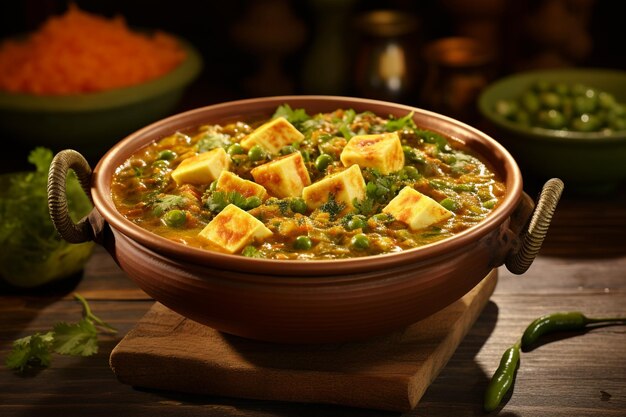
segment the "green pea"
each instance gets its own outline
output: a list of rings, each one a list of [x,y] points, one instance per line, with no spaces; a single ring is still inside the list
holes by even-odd
[[[288,155],[293,153],[297,151],[293,146],[289,145],[290,146],[284,146],[284,147],[280,149],[280,154],[283,155]]]
[[[246,152],[244,148],[238,143],[233,143],[235,144],[230,145],[227,150],[227,153],[232,156],[235,155],[245,154]]]
[[[558,94],[551,92],[545,92],[540,95],[540,101],[543,107],[550,109],[561,109],[561,98]]]
[[[346,225],[346,229],[351,230],[361,229],[366,227],[367,223],[365,217],[360,215],[355,215],[357,216],[354,216],[348,221]]]
[[[333,159],[331,155],[327,154],[324,153],[317,157],[315,161],[315,165],[317,169],[321,172],[325,171],[328,166],[333,162]]]
[[[587,89],[587,88],[584,84],[578,83],[576,83],[572,85],[571,90],[571,94],[574,96],[580,96],[584,95],[584,94]]]
[[[553,110],[540,111],[538,115],[538,121],[541,126],[550,129],[559,129],[565,126],[565,118],[561,112],[557,110],[551,109]]]
[[[306,202],[301,198],[294,198],[290,203],[290,208],[293,212],[303,214],[305,214],[308,208]]]
[[[403,170],[406,176],[411,179],[417,179],[421,178],[421,174],[419,172],[416,167],[408,165],[410,166],[404,166]]]
[[[600,92],[598,95],[598,103],[601,108],[606,109],[610,109],[614,107],[617,103],[617,102],[614,96],[606,92]]]
[[[366,195],[370,197],[375,197],[377,193],[377,186],[374,182],[370,181],[366,184]]]
[[[495,109],[496,113],[505,118],[512,118],[515,113],[519,110],[518,103],[513,100],[499,100],[496,102]]]
[[[489,200],[482,203],[482,206],[487,209],[493,209],[495,206],[497,202],[497,200],[495,199],[491,200]]]
[[[574,109],[576,113],[580,115],[580,114],[591,113],[595,111],[597,103],[597,99],[584,96],[578,96],[574,98]]]
[[[302,235],[297,237],[294,242],[294,246],[296,249],[303,250],[307,250],[311,249],[312,245],[312,243],[311,239],[307,236]]]
[[[621,130],[626,123],[618,119],[626,119],[622,114],[626,112],[626,108],[612,93],[594,88],[584,84],[561,81],[549,81],[541,80],[532,84],[513,99],[503,99],[496,103],[495,112],[520,125],[553,129],[559,129],[583,132],[603,132],[607,134],[616,129]],[[515,104],[519,107],[515,112]]]
[[[262,148],[258,145],[254,145],[248,152],[248,158],[252,161],[258,161],[262,160],[266,158],[266,153],[263,148]]]
[[[159,160],[165,160],[169,161],[174,159],[177,156],[176,153],[170,150],[164,150],[159,152],[158,157]]]
[[[262,199],[257,196],[251,196],[247,198],[246,199],[245,206],[247,210],[260,206],[262,203]]]
[[[442,154],[440,157],[440,158],[445,164],[450,165],[454,164],[457,160],[456,156],[455,156],[451,154]]]
[[[521,100],[523,106],[528,112],[532,113],[536,113],[540,108],[540,103],[539,99],[537,95],[531,92],[525,92],[522,96]]]
[[[390,190],[385,186],[381,184],[377,184],[376,187],[374,194],[377,197],[382,197],[386,195]]]
[[[164,169],[168,167],[169,166],[169,162],[166,160],[162,160],[160,159],[155,161],[151,164],[153,168],[158,169]]]
[[[177,228],[182,226],[185,224],[187,217],[185,211],[176,209],[168,211],[164,214],[162,219],[165,224],[169,227]]]
[[[448,197],[440,201],[440,205],[444,207],[446,209],[453,212],[457,211],[460,207],[460,205],[453,199]]]
[[[529,113],[523,110],[520,110],[514,114],[512,120],[520,124],[524,125],[528,125],[530,122],[530,118]]]
[[[591,114],[584,114],[572,120],[572,129],[576,131],[583,132],[589,132],[596,131],[600,128],[601,123],[600,119],[595,115]]]
[[[405,146],[402,146],[402,149],[406,160],[410,161],[414,161],[416,157],[415,149],[414,148],[407,145],[403,145]]]
[[[386,213],[378,213],[370,217],[375,221],[381,223],[388,223],[394,220],[392,216]]]
[[[370,243],[369,238],[365,235],[360,233],[355,235],[354,235],[351,240],[351,244],[354,248],[363,250],[369,248]]]
[[[568,84],[563,82],[559,82],[554,85],[554,92],[561,96],[565,96],[569,94],[570,90]]]

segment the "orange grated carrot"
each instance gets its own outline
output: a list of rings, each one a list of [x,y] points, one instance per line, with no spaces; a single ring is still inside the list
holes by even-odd
[[[83,11],[72,3],[65,14],[51,17],[36,31],[23,40],[7,40],[0,44],[0,90],[17,93],[28,93],[40,95],[64,95],[96,92],[134,85],[163,76],[178,66],[185,58],[185,52],[176,39],[167,33],[157,31],[151,35],[139,33],[129,29],[123,17],[119,16],[110,19]]]

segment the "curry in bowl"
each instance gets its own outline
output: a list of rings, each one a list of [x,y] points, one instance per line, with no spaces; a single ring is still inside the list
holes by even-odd
[[[223,103],[188,111],[147,126],[119,142],[104,155],[93,171],[78,152],[68,149],[58,153],[51,164],[48,186],[49,213],[60,235],[70,242],[95,241],[102,245],[136,284],[151,297],[183,316],[227,333],[269,342],[314,343],[357,341],[402,328],[440,310],[464,295],[501,264],[517,275],[527,270],[540,249],[562,188],[560,180],[549,181],[535,204],[523,191],[521,174],[512,156],[497,142],[481,132],[456,120],[417,108],[368,99],[326,96],[279,96]],[[91,195],[95,210],[75,224],[68,214],[65,184],[70,170],[75,171],[85,191]],[[284,133],[264,135],[277,130]]]
[[[239,120],[228,123],[202,125],[164,137],[135,152],[116,169],[111,186],[112,199],[120,214],[142,228],[171,240],[195,247],[256,258],[312,260],[349,258],[403,251],[450,237],[482,221],[505,198],[505,185],[486,161],[454,138],[416,126],[412,112],[403,117],[385,116],[345,108],[309,115],[304,108],[292,108],[284,103],[268,120]]]

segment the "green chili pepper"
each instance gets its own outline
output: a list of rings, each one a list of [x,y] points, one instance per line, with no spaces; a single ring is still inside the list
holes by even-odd
[[[581,330],[590,325],[626,324],[626,317],[600,318],[590,318],[577,311],[570,312],[557,312],[542,316],[536,319],[527,327],[520,340],[504,352],[499,365],[490,382],[485,393],[484,402],[484,409],[488,412],[495,410],[499,405],[504,396],[513,384],[520,361],[520,350],[527,351],[529,347],[536,343],[541,336],[553,332],[573,330]]]
[[[520,362],[520,340],[504,352],[499,365],[488,385],[485,394],[483,407],[485,411],[490,412],[497,408],[505,395],[513,384],[516,376],[516,372]]]
[[[588,318],[583,313],[576,311],[570,312],[558,312],[545,315],[534,320],[526,329],[523,334],[521,341],[522,350],[526,351],[534,344],[535,344],[542,335],[555,332],[562,331],[581,330],[591,324],[598,324],[619,323],[626,324],[626,318]]]

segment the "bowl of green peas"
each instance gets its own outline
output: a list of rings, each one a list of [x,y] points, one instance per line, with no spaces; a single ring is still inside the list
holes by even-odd
[[[485,123],[484,129],[511,152],[526,176],[540,180],[555,177],[561,178],[572,190],[584,193],[606,194],[626,181],[626,71],[596,68],[566,68],[561,69],[537,70],[517,73],[498,79],[484,89],[478,99],[478,107]]]

